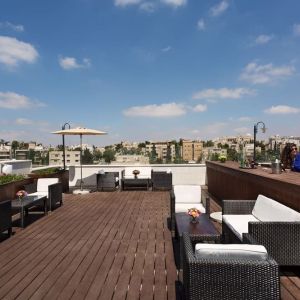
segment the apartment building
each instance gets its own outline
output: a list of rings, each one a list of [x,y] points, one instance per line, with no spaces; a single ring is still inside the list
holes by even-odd
[[[11,146],[3,144],[0,144],[0,160],[7,160],[11,159]]]
[[[181,140],[182,144],[182,149],[181,147],[182,153],[181,153],[183,161],[197,161],[201,158],[202,154],[203,147],[203,143],[199,141],[185,140]]]
[[[65,162],[67,166],[80,164],[80,151],[70,151],[66,150],[65,153]],[[63,151],[50,151],[49,154],[49,165],[63,165]]]
[[[115,157],[115,161],[112,161],[111,164],[149,164],[149,157],[142,155],[116,155]]]
[[[175,145],[168,142],[151,142],[151,143],[146,145],[146,153],[150,154],[152,151],[154,145],[156,153],[157,154],[157,158],[162,160],[163,161],[167,160],[169,154],[171,161],[173,161],[175,157]]]

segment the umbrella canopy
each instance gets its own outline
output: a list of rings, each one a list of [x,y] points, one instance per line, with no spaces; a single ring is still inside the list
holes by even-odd
[[[68,129],[52,132],[53,134],[70,135],[104,135],[108,133],[102,131],[91,129],[79,127],[76,128]]]
[[[60,130],[58,131],[52,132],[53,134],[68,135],[79,135],[80,137],[80,167],[81,173],[80,188],[81,192],[83,189],[82,170],[82,135],[104,135],[107,133],[105,132],[87,128],[77,127],[78,128]]]

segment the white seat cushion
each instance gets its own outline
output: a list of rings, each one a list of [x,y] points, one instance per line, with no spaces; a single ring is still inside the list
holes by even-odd
[[[46,192],[36,192],[28,194],[28,196],[46,196],[48,199],[48,191]]]
[[[267,251],[265,247],[261,245],[237,244],[212,244],[198,243],[195,247],[195,253],[196,257],[201,258],[210,258],[215,259],[213,258],[232,259],[236,258],[243,259],[241,258],[250,259],[248,258],[255,259],[261,259],[265,260],[268,256]]]
[[[174,186],[175,202],[178,203],[189,203],[187,204],[194,203],[200,203],[201,201],[201,186],[197,185],[176,185]]]
[[[175,211],[176,213],[183,212],[187,213],[189,208],[197,208],[201,213],[205,213],[206,212],[205,207],[201,204],[203,203],[175,203]]]
[[[57,178],[39,178],[37,181],[37,192],[47,192],[48,194],[48,186],[52,184],[58,183],[59,181],[59,179]]]
[[[261,221],[272,222],[276,221],[283,222],[291,222],[300,221],[300,213],[299,213],[292,209],[272,199],[262,195],[259,195],[255,203],[252,213],[255,217]]]
[[[222,221],[226,223],[230,229],[234,232],[237,237],[242,241],[242,234],[244,233],[248,233],[248,222],[259,222],[259,220],[255,218],[252,214],[248,214],[250,215],[223,215]]]

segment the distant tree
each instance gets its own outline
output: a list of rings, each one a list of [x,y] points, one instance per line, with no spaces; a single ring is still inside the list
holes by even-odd
[[[155,163],[160,164],[164,163],[162,162],[164,161],[160,158],[157,158],[155,162]]]
[[[227,160],[232,161],[238,161],[238,156],[239,158],[238,152],[234,149],[229,148],[228,150],[227,148]]]
[[[93,155],[93,160],[96,161],[100,161],[101,160],[103,156],[101,152],[102,151],[96,150],[94,150]]]
[[[122,143],[118,143],[120,144],[116,144],[115,147],[115,151],[117,152],[121,152],[123,150],[123,146]]]
[[[145,145],[147,145],[151,144],[150,141],[145,141]]]
[[[60,144],[58,145],[57,145],[56,149],[59,151],[63,151],[63,146],[64,145]]]
[[[218,148],[222,148],[222,143],[218,143],[217,146]]]
[[[93,162],[93,156],[89,149],[85,148],[87,149],[84,149],[82,156],[82,164],[92,164]]]
[[[172,163],[171,147],[171,146],[168,142],[167,148],[166,159],[166,163]]]
[[[49,152],[47,152],[47,153],[44,157],[43,155],[41,159],[42,165],[49,165]]]
[[[155,148],[155,144],[153,144],[152,147],[152,149],[149,156],[149,160],[150,164],[156,163],[157,159],[157,154]]]
[[[34,163],[35,155],[35,151],[33,149],[29,149],[28,158],[28,159],[32,161],[32,163]]]
[[[214,161],[218,161],[219,158],[219,154],[218,153],[214,153],[211,155],[211,159],[209,160]]]
[[[214,145],[213,141],[211,140],[207,140],[209,141],[203,142],[203,147],[213,147]]]
[[[105,150],[103,154],[103,157],[105,161],[105,162],[109,163],[114,160],[115,160],[115,151],[113,150],[114,149],[109,148],[105,149]]]
[[[15,149],[16,151],[19,147],[19,142],[15,140],[13,142],[12,140],[11,147],[13,158],[15,158]]]
[[[146,147],[146,143],[142,143],[142,142],[138,144],[138,148],[140,148],[141,149]]]

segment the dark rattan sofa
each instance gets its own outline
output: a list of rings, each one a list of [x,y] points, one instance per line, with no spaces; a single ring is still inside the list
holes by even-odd
[[[183,233],[184,252],[183,259],[183,283],[186,300],[195,300],[199,299],[210,300],[257,299],[265,300],[280,299],[280,288],[278,264],[269,256],[264,260],[241,258],[232,258],[216,256],[215,258],[210,257],[197,257],[195,254],[195,244],[199,242],[197,236],[191,236],[187,233]]]
[[[8,232],[8,236],[10,236],[12,232],[12,213],[11,200],[6,200],[8,201],[4,201],[0,202],[0,233],[6,231]]]
[[[224,220],[224,215],[248,215],[252,213],[256,200],[223,200],[222,204],[223,208],[223,213],[222,234],[224,243],[248,243],[264,245],[269,253],[276,261],[281,266],[300,266],[300,222],[269,221],[248,222],[248,233],[243,233],[242,241]],[[273,213],[266,208],[266,213]]]

